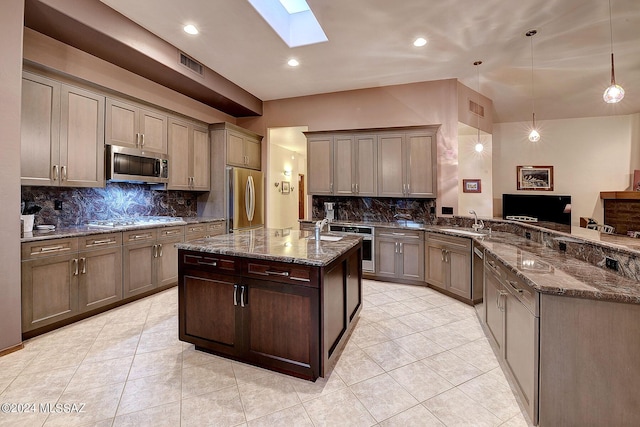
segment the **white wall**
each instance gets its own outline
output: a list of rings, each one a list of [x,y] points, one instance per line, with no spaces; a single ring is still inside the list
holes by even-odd
[[[524,122],[495,124],[493,138],[493,178],[494,214],[501,216],[501,198],[504,193],[532,194],[531,191],[516,191],[516,166],[521,165],[554,165],[554,192],[535,192],[539,194],[559,194],[572,196],[572,225],[579,225],[579,217],[592,217],[602,223],[603,219],[602,204],[599,195],[600,191],[626,190],[630,188],[634,168],[638,166],[640,159],[637,158],[640,144],[638,133],[639,114],[628,116],[616,116],[543,121],[538,122],[542,139],[536,143],[531,143],[528,139],[529,123]]]
[[[268,131],[268,166],[266,182],[266,202],[267,214],[266,225],[271,228],[284,228],[291,227],[298,230],[298,174],[306,174],[306,160],[305,153],[290,150],[278,144],[288,145],[292,143],[291,138],[301,138],[306,148],[306,139],[300,130],[296,133],[300,135],[291,136],[291,129],[275,128]],[[291,189],[288,195],[281,192],[283,181],[289,181]],[[290,176],[283,175],[285,170],[292,171]],[[273,184],[279,183],[277,187]]]
[[[488,134],[481,134],[480,139],[484,147],[483,151],[479,153],[474,149],[478,139],[477,134],[477,130],[461,124],[459,127],[458,144],[458,162],[459,180],[458,201],[459,209],[458,214],[461,216],[470,216],[469,210],[473,209],[479,217],[489,218],[493,218],[493,196],[492,173],[492,135]],[[481,193],[464,193],[463,188],[463,179],[481,179]]]

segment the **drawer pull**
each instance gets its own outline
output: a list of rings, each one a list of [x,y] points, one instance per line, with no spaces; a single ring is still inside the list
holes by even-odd
[[[167,231],[163,234],[167,235],[171,235],[178,234],[180,233],[180,230],[173,230],[169,231]]]
[[[266,270],[265,273],[269,275],[273,275],[285,277],[289,277],[290,273],[286,271],[282,272],[281,272]]]
[[[95,240],[89,245],[101,245],[106,244],[115,243],[115,240],[113,239],[107,239],[103,240]]]
[[[209,263],[205,262],[201,260],[198,260],[198,264],[201,265],[206,265],[216,267],[217,265],[217,261],[213,261]]]
[[[195,232],[202,231],[205,229],[202,227],[191,227],[189,230],[189,232]]]
[[[62,245],[58,245],[56,246],[46,247],[42,247],[40,250],[40,252],[46,252],[60,250],[67,250],[70,248],[66,248]]]
[[[289,277],[292,281],[293,280],[304,282],[310,282],[310,279],[298,277],[291,276]]]
[[[148,238],[152,237],[148,234],[143,234],[145,235],[136,235],[130,236],[130,239],[138,240],[139,239]]]
[[[525,292],[524,291],[523,289],[520,289],[516,286],[515,286],[513,281],[507,280],[506,280],[509,285],[518,293],[521,295]]]

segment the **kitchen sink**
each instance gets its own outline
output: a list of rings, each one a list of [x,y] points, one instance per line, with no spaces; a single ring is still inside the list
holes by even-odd
[[[440,229],[443,231],[455,233],[474,237],[479,237],[487,235],[486,233],[482,233],[468,230],[459,228],[447,228],[445,229]]]
[[[339,236],[323,235],[321,235],[320,238],[321,241],[329,241],[336,242],[334,241],[339,241],[344,237]],[[311,236],[307,238],[310,240],[315,240],[315,236]]]

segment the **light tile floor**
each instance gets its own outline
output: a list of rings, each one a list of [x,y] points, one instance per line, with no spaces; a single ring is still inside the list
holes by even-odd
[[[524,426],[528,425],[480,327],[474,309],[428,288],[365,280],[363,309],[358,324],[332,374],[312,383],[196,351],[193,345],[178,341],[177,329],[177,287],[27,341],[24,349],[0,358],[0,403],[23,405],[20,412],[0,413],[0,426],[199,426],[446,426]],[[59,413],[45,410],[44,405],[66,404]]]

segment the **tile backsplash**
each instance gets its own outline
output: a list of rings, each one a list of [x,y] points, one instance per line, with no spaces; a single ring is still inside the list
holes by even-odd
[[[22,199],[27,206],[36,205],[42,208],[35,216],[35,224],[51,224],[60,227],[66,227],[84,225],[89,221],[138,216],[166,216],[195,217],[197,213],[197,192],[154,190],[151,185],[141,184],[117,183],[107,183],[105,188],[28,187],[22,186]],[[62,210],[55,210],[55,201],[62,201]]]
[[[435,210],[436,203],[435,199],[376,198],[348,197],[312,196],[312,219],[317,220],[325,217],[324,202],[336,202],[335,219],[342,221],[358,221],[391,222],[398,220],[394,216],[399,214],[404,216],[411,221],[427,224],[431,224],[435,222]]]

